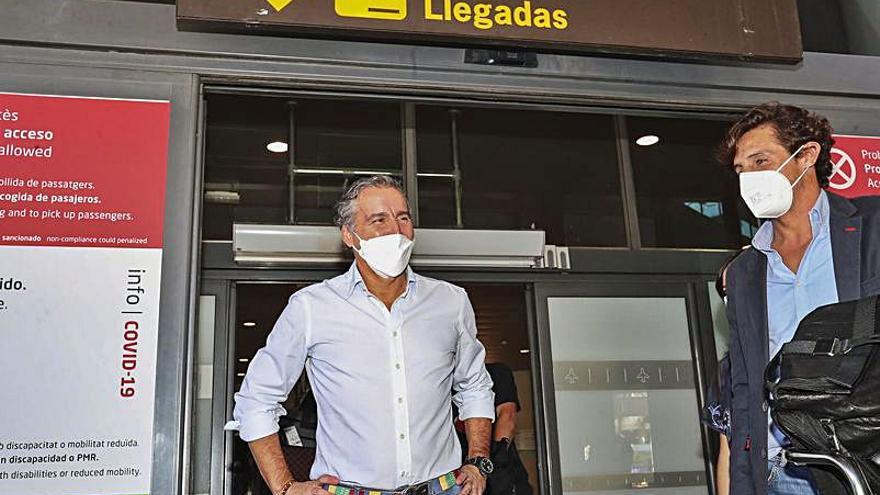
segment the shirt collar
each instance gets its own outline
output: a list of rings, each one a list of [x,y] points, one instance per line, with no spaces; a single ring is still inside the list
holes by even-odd
[[[346,297],[347,299],[351,297],[358,286],[365,292],[367,292],[365,284],[357,266],[357,262],[354,261],[347,272],[344,276],[346,291]],[[401,297],[405,299],[410,292],[414,292],[417,285],[417,276],[413,271],[409,265],[406,269],[407,283],[407,287]]]
[[[829,201],[826,192],[820,189],[820,193],[815,203],[809,213],[814,236],[813,234],[814,239],[826,235],[829,231],[829,222],[830,214]],[[752,245],[757,249],[766,254],[773,253],[772,243],[774,238],[773,221],[765,221],[757,231],[752,241]]]

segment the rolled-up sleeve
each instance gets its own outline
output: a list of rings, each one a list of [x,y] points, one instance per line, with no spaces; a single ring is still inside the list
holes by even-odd
[[[462,290],[460,295],[461,299],[461,304],[457,323],[459,336],[458,347],[456,355],[453,379],[453,388],[455,392],[452,399],[459,411],[459,419],[464,420],[471,418],[487,418],[494,421],[495,415],[493,383],[490,376],[485,367],[485,349],[478,339],[473,309],[466,293]]]
[[[294,295],[278,319],[267,339],[266,345],[258,351],[251,361],[239,392],[235,394],[234,420],[227,425],[227,429],[238,429],[242,440],[249,442],[278,432],[278,419],[287,413],[281,405],[287,398],[290,391],[302,373],[308,349],[308,306],[302,299]]]

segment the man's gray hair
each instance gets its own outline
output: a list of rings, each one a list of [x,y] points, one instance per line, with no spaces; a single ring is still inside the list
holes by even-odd
[[[358,179],[352,182],[345,190],[335,206],[335,210],[334,223],[341,228],[344,226],[353,227],[356,213],[357,206],[356,202],[361,192],[366,189],[374,187],[379,188],[391,188],[395,189],[405,196],[401,183],[390,175],[375,175]]]

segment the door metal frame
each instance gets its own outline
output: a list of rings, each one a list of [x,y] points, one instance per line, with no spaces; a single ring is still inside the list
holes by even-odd
[[[539,492],[548,495],[562,495],[561,473],[559,466],[558,437],[550,345],[549,318],[546,302],[547,297],[679,297],[685,299],[698,404],[699,408],[704,408],[706,379],[715,372],[714,353],[714,338],[708,300],[708,275],[672,276],[645,274],[610,275],[606,274],[524,273],[423,269],[419,273],[455,283],[502,284],[523,284],[531,359],[531,378],[535,419],[538,483]],[[218,460],[212,463],[212,495],[225,495],[231,488],[232,434],[221,429],[232,413],[233,399],[227,388],[233,381],[234,366],[235,308],[236,286],[240,284],[268,284],[313,282],[339,275],[346,267],[276,269],[243,269],[233,270],[203,269],[201,276],[206,288],[218,283],[227,287],[227,315],[222,317],[218,298],[218,322],[223,318],[227,327],[215,342],[215,358],[225,359],[225,370],[215,361],[215,397],[226,396],[224,401],[216,401],[212,426],[214,433],[213,454]],[[711,495],[715,495],[713,458],[718,453],[709,430],[702,422],[700,426],[708,490]],[[215,491],[215,486],[223,486],[225,491]]]
[[[210,494],[215,495],[226,493],[226,484],[227,462],[224,427],[228,400],[221,401],[216,399],[227,396],[228,378],[230,368],[228,360],[230,327],[234,324],[235,311],[233,306],[232,283],[226,280],[210,279],[201,279],[200,296],[213,296],[215,300],[214,329],[213,342],[214,358],[212,372],[212,401],[210,426],[211,430]],[[193,478],[190,474],[190,479],[186,480],[186,494],[195,491],[192,486]],[[192,457],[186,461],[192,463]]]
[[[546,319],[546,304],[541,305],[540,291],[553,287],[568,288],[583,296],[585,287],[591,287],[608,296],[607,288],[622,283],[635,288],[649,283],[688,287],[698,276],[702,285],[706,285],[702,265],[715,263],[728,255],[723,250],[641,249],[634,198],[630,199],[632,209],[628,214],[628,247],[612,248],[573,248],[573,259],[590,261],[581,267],[589,272],[541,270],[421,269],[421,273],[457,283],[524,283],[531,355],[531,364],[540,490],[547,495],[561,495],[561,475],[558,468],[558,451],[552,446],[556,444],[555,403],[553,399],[552,369],[547,383],[546,368],[549,357],[549,337]],[[602,107],[582,104],[474,101],[466,97],[433,97],[426,94],[360,94],[347,90],[236,86],[224,86],[205,77],[200,95],[215,94],[263,95],[285,98],[339,98],[395,101],[401,105],[404,158],[404,182],[410,186],[417,185],[416,170],[415,129],[410,127],[414,120],[415,107],[421,103],[586,113],[614,114],[618,146],[624,146],[625,115],[716,119],[729,117],[730,113],[713,109],[645,109],[634,106]],[[241,267],[232,262],[230,241],[207,241],[202,243],[202,255],[199,280],[223,280],[229,283],[229,317],[225,346],[226,372],[224,385],[233,382],[234,364],[234,310],[236,285],[242,283],[294,283],[311,282],[332,277],[347,269],[348,265],[281,267]],[[227,494],[230,487],[231,433],[225,432],[221,474]],[[711,328],[711,324],[697,328],[694,298],[684,288],[679,296],[687,299],[689,329],[699,334],[699,328]],[[624,156],[617,165],[632,197],[632,164]],[[224,411],[215,416],[213,428],[221,428],[232,411],[232,396],[228,393]],[[701,388],[704,364],[696,364],[695,375]],[[407,187],[408,195],[417,197],[416,188]],[[708,478],[713,480],[711,463],[707,461]],[[656,263],[661,257],[678,263]],[[698,390],[699,405],[703,404],[703,391]],[[701,340],[691,335],[692,343]],[[221,378],[215,369],[215,379]]]

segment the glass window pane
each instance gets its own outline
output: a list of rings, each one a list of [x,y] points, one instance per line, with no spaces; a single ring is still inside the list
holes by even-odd
[[[626,495],[649,492],[659,494],[707,494],[707,488],[685,300],[681,298],[550,297],[548,301],[562,488],[563,493],[615,493]]]
[[[402,171],[402,145],[400,104],[396,103],[382,103],[341,100],[297,100],[294,110],[295,137],[293,154],[295,166],[294,183],[294,224],[333,224],[333,207],[348,183],[360,176],[376,173],[386,173],[400,178]]]
[[[424,106],[416,106],[417,155],[418,170],[420,174],[450,174],[453,170],[452,145],[452,137],[451,128],[453,114],[457,115],[459,111],[446,107]]]
[[[457,113],[458,145],[461,180],[461,212],[464,228],[481,229],[541,229],[547,231],[547,243],[574,246],[626,246],[626,241],[613,122],[612,117],[570,113],[464,108]],[[423,205],[420,198],[420,225],[424,227],[448,226],[455,208],[455,190],[434,185],[428,185],[433,194]],[[419,110],[417,133],[426,124],[432,128],[429,149],[445,150],[445,142],[451,148],[450,115],[448,111]],[[451,152],[442,151],[425,158],[420,150],[419,173],[453,174],[445,180],[454,184],[454,170]],[[420,177],[420,186],[429,182]]]
[[[880,56],[880,3],[875,0],[798,0],[798,10],[804,51]]]
[[[203,239],[231,239],[233,222],[286,223],[288,214],[287,153],[272,153],[266,147],[274,141],[287,142],[289,123],[287,104],[283,99],[230,95],[215,95],[208,98],[208,113],[206,135]]]
[[[343,191],[346,181],[346,176],[329,174],[296,174],[294,186],[295,224],[318,225],[328,225],[333,223],[333,208]]]
[[[216,295],[200,295],[195,347],[196,353],[196,388],[193,400],[192,457],[192,468],[191,489],[192,493],[208,493],[210,489],[212,447],[211,449],[213,393],[214,347],[216,299]]]
[[[435,176],[418,176],[419,192],[419,225],[426,227],[457,227],[455,190],[455,184],[451,177]]]
[[[729,342],[729,326],[726,314],[726,304],[717,293],[714,280],[708,283],[709,300],[711,311],[716,352],[716,356],[719,361],[728,350]]]
[[[294,209],[294,224],[332,224],[333,206],[347,183],[365,174],[384,173],[400,178],[402,173],[402,142],[399,104],[338,100],[300,99],[293,101],[281,98],[234,95],[209,95],[206,141],[203,240],[231,240],[233,223],[287,224],[290,220],[291,202]],[[294,158],[293,195],[290,189],[290,154]],[[278,152],[270,151],[268,145],[276,142],[288,147]],[[291,150],[289,140],[291,116],[295,131],[295,140]]]
[[[628,117],[627,124],[630,141],[630,151],[634,174],[642,245],[646,247],[690,248],[738,248],[748,243],[758,224],[741,201],[736,175],[715,160],[715,151],[730,123],[721,121]],[[639,138],[651,135],[659,137],[659,143],[644,146],[636,143]]]
[[[296,128],[294,158],[297,169],[317,169],[400,172],[402,168],[402,142],[399,104],[343,100],[297,100],[294,111]]]

